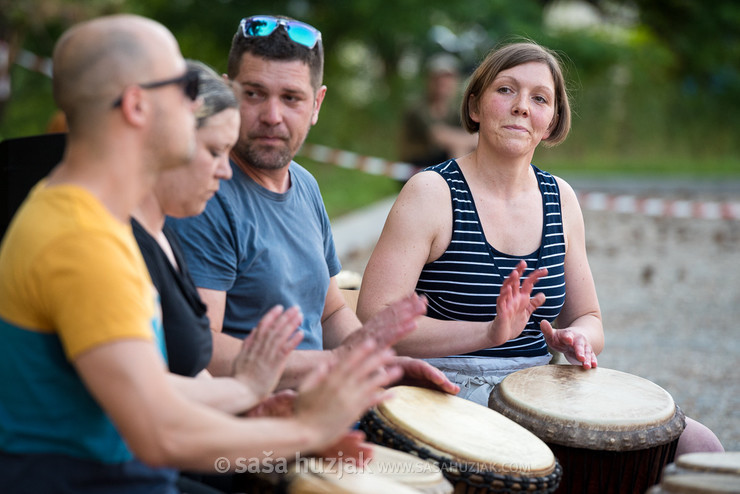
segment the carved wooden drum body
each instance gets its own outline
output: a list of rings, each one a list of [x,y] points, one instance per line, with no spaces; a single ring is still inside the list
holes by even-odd
[[[560,467],[550,448],[533,434],[500,414],[478,404],[441,392],[407,386],[398,386],[392,389],[394,396],[376,407],[363,418],[361,427],[373,442],[411,453],[440,466],[444,474],[454,485],[456,493],[482,493],[513,492],[552,493],[557,486],[561,473]]]
[[[678,438],[685,427],[684,415],[665,390],[648,380],[619,371],[603,368],[589,369],[568,365],[545,365],[515,372],[506,377],[491,393],[488,406],[527,428],[549,445],[562,465],[563,476],[558,493],[643,493],[652,485],[658,482],[663,467],[673,459]]]

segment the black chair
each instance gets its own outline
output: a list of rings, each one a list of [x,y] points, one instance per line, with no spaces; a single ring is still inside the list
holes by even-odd
[[[51,171],[62,160],[66,141],[66,133],[57,133],[2,140],[0,144],[0,239],[4,235],[11,220],[18,208],[34,185]]]

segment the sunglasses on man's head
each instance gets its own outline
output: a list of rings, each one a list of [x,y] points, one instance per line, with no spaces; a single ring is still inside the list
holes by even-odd
[[[197,70],[188,70],[182,75],[174,78],[158,81],[138,84],[139,87],[143,89],[152,89],[172,84],[176,84],[180,86],[187,97],[193,101],[195,101],[199,94],[199,74]],[[123,94],[117,98],[113,104],[113,108],[120,106],[122,102]]]
[[[260,15],[242,19],[239,27],[239,31],[245,38],[256,37],[263,37],[268,36],[274,32],[278,26],[282,26],[290,39],[296,43],[312,50],[321,39],[321,32],[308,24],[299,21],[269,16]]]

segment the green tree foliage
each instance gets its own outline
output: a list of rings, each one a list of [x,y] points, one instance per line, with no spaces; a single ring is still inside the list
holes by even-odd
[[[740,101],[740,2],[733,0],[715,0],[711,2],[695,2],[687,0],[636,0],[641,21],[654,37],[672,56],[672,64],[666,67],[664,83],[670,86],[667,116],[669,122],[680,122],[684,132],[695,137],[687,150],[693,154],[709,154],[721,149],[740,155],[740,148],[737,144],[740,127],[740,114],[737,102]],[[656,97],[666,97],[661,88]]]
[[[459,3],[446,0],[269,0],[0,0],[0,39],[48,57],[57,37],[68,24],[103,13],[132,12],[159,20],[174,32],[186,57],[199,59],[225,72],[227,51],[240,19],[252,14],[285,14],[313,24],[321,30],[326,48],[325,82],[329,89],[319,122],[309,135],[309,141],[391,159],[396,158],[397,124],[406,101],[423,91],[423,64],[428,56],[443,49],[459,55],[466,70],[472,70],[487,52],[501,42],[526,36],[565,54],[575,113],[572,135],[560,148],[540,154],[547,161],[551,155],[589,162],[604,158],[673,154],[740,156],[736,135],[739,125],[740,1],[693,2],[688,0],[588,0],[605,24],[586,29],[553,29],[542,22],[548,9],[564,0],[467,0]],[[13,93],[4,116],[0,107],[0,138],[42,132],[53,110],[47,78],[16,66],[11,70]],[[624,15],[638,8],[633,24],[623,22]],[[721,129],[714,121],[723,114]]]
[[[8,44],[8,66],[15,69],[14,64],[22,49],[45,56],[49,56],[58,37],[69,25],[86,19],[117,11],[118,0],[66,0],[62,1],[44,0],[0,0],[0,41]],[[24,72],[14,70],[12,74],[14,81],[10,89],[22,92],[25,88],[33,89],[43,95],[40,101],[35,100],[28,103],[32,110],[48,111],[50,94],[47,82]],[[8,102],[0,100],[0,123],[4,120]],[[21,124],[22,129],[27,128]]]

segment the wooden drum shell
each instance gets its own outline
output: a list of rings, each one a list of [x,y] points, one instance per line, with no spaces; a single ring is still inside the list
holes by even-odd
[[[667,393],[658,386],[639,377],[603,368],[586,370],[576,366],[564,365],[548,365],[515,372],[506,378],[494,390],[489,398],[489,407],[525,427],[541,439],[552,449],[563,468],[563,476],[557,493],[622,494],[642,493],[660,480],[661,471],[674,457],[678,439],[685,426],[685,417]],[[598,414],[590,416],[589,403],[604,402],[612,410],[604,413],[604,423],[600,425]],[[529,403],[526,395],[522,400],[515,396],[519,390],[538,392],[547,390],[546,404],[541,396]],[[630,395],[636,395],[635,400],[652,399],[658,404],[646,404],[644,415],[640,413],[639,407],[628,404]],[[608,386],[617,383],[624,381],[624,388],[614,397],[605,398],[611,391]],[[620,401],[625,405],[626,417],[622,424],[611,415],[619,415]],[[589,410],[581,422],[578,406],[567,407],[584,399],[583,410]],[[552,412],[560,403],[567,403],[562,413]]]

